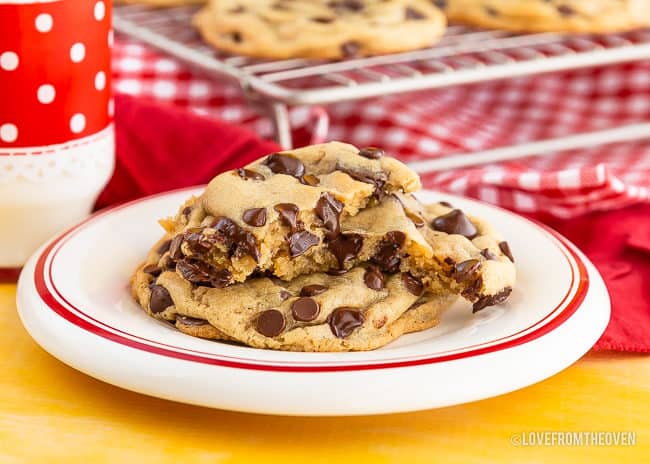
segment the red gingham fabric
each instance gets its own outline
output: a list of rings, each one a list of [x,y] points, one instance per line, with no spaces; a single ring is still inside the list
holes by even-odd
[[[293,108],[290,114],[297,144],[323,140],[343,140],[359,146],[377,145],[406,162],[418,161],[585,131],[650,120],[650,60],[624,65],[522,78],[337,104],[322,108]],[[650,200],[650,139],[642,141],[528,158],[519,160],[436,172],[421,172],[424,186],[469,196],[525,213],[543,213],[563,218],[577,216],[591,211],[612,209]],[[244,101],[239,88],[193,73],[181,63],[136,42],[119,37],[115,42],[113,57],[113,82],[115,91],[170,103],[249,127],[266,137],[271,137],[271,124]]]

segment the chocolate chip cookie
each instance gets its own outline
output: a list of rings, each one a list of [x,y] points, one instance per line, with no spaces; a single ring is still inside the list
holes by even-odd
[[[149,273],[144,265],[137,271],[133,281],[134,295],[145,310],[155,318],[173,322],[178,329],[193,336],[238,342],[254,347],[296,351],[351,351],[375,349],[406,333],[426,329],[436,325],[440,311],[452,304],[455,298],[450,295],[415,295],[400,274],[387,275],[372,266],[355,268],[340,277],[319,273],[299,277],[289,282],[265,277],[254,278],[242,283],[223,288],[213,288],[193,285],[177,273],[167,270],[156,276]]]
[[[430,0],[213,0],[194,17],[194,23],[206,41],[219,49],[232,53],[265,58],[283,59],[294,58],[322,58],[335,59],[405,51],[429,46],[435,43],[444,33],[446,22],[444,15]]]
[[[624,31],[650,26],[650,0],[477,0],[437,0],[433,1],[446,12],[450,20],[482,27],[528,32],[585,32],[600,33]]]

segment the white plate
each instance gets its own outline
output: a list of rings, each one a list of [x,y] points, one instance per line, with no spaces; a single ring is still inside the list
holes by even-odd
[[[128,277],[161,233],[157,219],[174,213],[178,205],[197,189],[186,189],[144,199],[103,211],[50,242],[35,254],[23,269],[18,288],[18,309],[24,325],[36,341],[52,355],[80,371],[120,387],[155,396],[200,405],[249,412],[300,415],[344,415],[386,413],[439,407],[481,399],[515,390],[547,378],[573,363],[594,344],[608,323],[610,306],[607,291],[595,268],[574,246],[556,233],[505,210],[463,198],[431,192],[418,195],[424,201],[444,200],[491,221],[507,238],[517,260],[518,284],[507,302],[472,315],[470,306],[461,302],[443,314],[439,327],[405,336],[377,351],[348,353],[294,353],[255,349],[199,339],[180,333],[168,324],[149,318],[130,297]]]

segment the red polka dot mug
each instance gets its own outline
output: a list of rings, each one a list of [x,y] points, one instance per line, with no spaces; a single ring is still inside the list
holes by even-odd
[[[35,248],[51,235],[79,220],[89,213],[97,196],[110,177],[114,164],[113,107],[110,89],[110,50],[112,40],[110,0],[0,0],[0,244],[0,268],[20,267]]]

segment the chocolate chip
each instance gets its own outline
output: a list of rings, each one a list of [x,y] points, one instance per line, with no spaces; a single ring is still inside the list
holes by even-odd
[[[165,287],[158,285],[150,285],[151,293],[149,307],[153,313],[159,313],[165,311],[168,307],[173,305],[174,303],[168,291]]]
[[[291,306],[293,318],[298,321],[302,321],[306,322],[314,320],[319,314],[320,308],[317,302],[311,298],[307,297],[302,297],[293,302]]]
[[[406,7],[405,12],[405,19],[410,20],[419,20],[426,19],[427,16],[421,12],[411,7]]]
[[[319,178],[315,176],[310,174],[306,174],[299,179],[303,184],[311,186],[318,186],[320,182]]]
[[[374,185],[374,195],[380,201],[384,195],[384,186],[387,181],[387,176],[384,172],[376,173],[370,172],[368,171],[356,170],[340,166],[336,169],[347,174],[354,179],[358,181]]]
[[[478,231],[474,225],[461,210],[455,209],[444,215],[438,217],[433,220],[431,225],[433,229],[450,234],[457,234],[462,235],[471,240],[478,235]]]
[[[259,251],[257,247],[257,241],[254,235],[250,232],[242,228],[229,218],[223,217],[217,217],[213,222],[211,226],[216,230],[218,238],[228,247],[231,254],[237,258],[247,255],[250,256],[257,262],[259,261]]]
[[[367,287],[374,290],[382,290],[384,287],[384,277],[381,271],[377,267],[373,266],[367,269],[364,274],[364,281]]]
[[[363,157],[374,160],[379,159],[384,156],[384,150],[380,148],[374,147],[368,147],[361,149],[358,154]]]
[[[407,290],[407,291],[416,296],[420,296],[424,289],[424,287],[421,281],[409,273],[401,273],[401,279],[403,284]]]
[[[563,4],[561,5],[557,5],[556,8],[559,13],[564,16],[571,16],[575,14],[575,11],[571,6]]]
[[[242,216],[243,221],[250,226],[259,227],[266,225],[266,208],[253,208],[245,211]]]
[[[356,12],[361,11],[364,7],[363,1],[358,0],[332,0],[327,3],[327,6],[332,9],[339,10],[344,10]]]
[[[284,316],[281,312],[275,309],[270,309],[261,313],[256,319],[255,323],[257,331],[261,334],[267,337],[274,337],[280,334],[284,330],[286,323]]]
[[[514,263],[515,261],[508,243],[505,241],[498,243],[499,248],[504,255],[505,255]]]
[[[494,253],[487,248],[486,248],[481,251],[481,255],[487,259],[488,260],[495,260],[497,257]]]
[[[347,58],[353,57],[357,55],[361,47],[359,43],[355,41],[347,41],[342,43],[340,47],[342,55]]]
[[[183,235],[179,234],[174,237],[171,241],[169,251],[171,259],[177,260],[183,257],[181,249],[181,245],[183,241]]]
[[[151,264],[144,266],[142,270],[146,273],[151,275],[155,277],[159,276],[162,272],[161,268],[154,264]]]
[[[207,320],[203,319],[197,318],[181,315],[177,315],[176,317],[176,321],[181,323],[182,325],[191,326],[202,326],[210,324]]]
[[[499,304],[506,300],[511,293],[513,288],[507,287],[500,292],[495,295],[487,295],[482,297],[477,301],[473,305],[473,314],[488,306]]]
[[[443,206],[450,208],[453,208],[452,204],[448,202],[444,201],[439,201],[438,203]]]
[[[451,266],[455,264],[455,261],[450,257],[445,257],[444,260],[445,263]]]
[[[204,286],[210,286],[220,288],[227,286],[232,281],[232,274],[226,269],[217,269],[204,262],[190,259],[185,259],[177,263],[177,269],[186,280],[194,284]]]
[[[300,292],[300,297],[308,297],[318,295],[326,291],[329,287],[317,284],[310,284],[312,285],[307,285],[302,288]]]
[[[297,217],[299,210],[298,206],[294,204],[290,203],[282,203],[274,206],[274,210],[279,214],[281,221],[285,226],[290,227],[291,231],[295,232],[299,229]]]
[[[404,211],[406,216],[414,223],[415,227],[420,228],[426,225],[425,219],[419,214],[405,207],[404,206]]]
[[[346,269],[331,269],[327,271],[326,270],[326,274],[333,276],[339,276],[347,273],[349,271]]]
[[[244,168],[239,168],[238,170],[237,168],[237,173],[242,179],[247,180],[265,180],[265,177],[261,174],[255,171]]]
[[[187,217],[191,214],[192,210],[192,207],[188,206],[182,210],[182,215],[186,216]]]
[[[172,240],[166,240],[158,247],[157,252],[157,253],[161,255],[168,251],[170,249],[171,241]]]
[[[471,259],[455,264],[453,271],[453,276],[456,281],[460,283],[464,282],[472,278],[480,268],[482,263],[477,259]]]
[[[361,250],[363,243],[363,239],[361,235],[353,233],[341,234],[333,240],[328,242],[327,246],[330,252],[336,257],[341,270],[347,262],[355,258]]]
[[[470,301],[476,301],[480,296],[480,292],[483,282],[482,277],[480,276],[464,288],[461,292],[462,296]]]
[[[343,204],[339,201],[330,193],[322,193],[314,209],[317,216],[322,220],[325,227],[328,231],[325,235],[326,239],[330,240],[336,238],[340,233],[340,228],[339,219],[343,209]]]
[[[405,241],[406,237],[404,233],[400,231],[392,231],[387,233],[377,247],[375,253],[371,259],[371,261],[379,266],[381,270],[389,273],[393,273],[399,270],[401,259],[401,255],[400,251]]]
[[[362,325],[365,319],[363,314],[356,309],[348,307],[339,307],[332,312],[328,318],[328,322],[331,330],[334,335],[339,338],[346,338],[357,328]]]
[[[305,169],[303,163],[298,159],[289,155],[279,153],[275,153],[268,156],[264,162],[269,168],[273,172],[277,174],[284,174],[299,178],[304,175]]]
[[[287,240],[291,257],[294,258],[303,254],[310,248],[320,243],[319,237],[307,231],[299,231],[290,235]]]
[[[323,24],[329,24],[333,22],[334,20],[334,18],[326,17],[313,17],[312,16],[311,21]]]
[[[200,255],[206,254],[211,250],[218,240],[218,237],[214,234],[204,234],[204,229],[198,228],[190,228],[183,235],[184,241],[188,244],[188,248],[192,251],[193,254]]]
[[[230,33],[230,37],[233,42],[237,43],[241,43],[243,39],[241,32],[237,31],[233,31]]]

